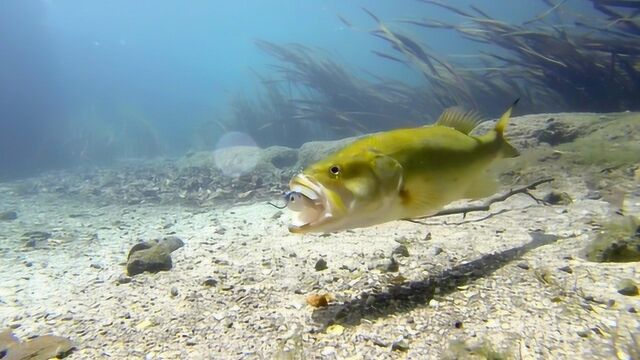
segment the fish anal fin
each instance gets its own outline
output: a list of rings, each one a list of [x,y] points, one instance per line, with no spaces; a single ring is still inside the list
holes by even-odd
[[[435,125],[453,128],[465,134],[468,134],[483,121],[481,117],[476,111],[465,111],[459,108],[454,107],[444,110],[437,121]]]

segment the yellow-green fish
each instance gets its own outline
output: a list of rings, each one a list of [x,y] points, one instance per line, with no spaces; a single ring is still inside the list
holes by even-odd
[[[289,208],[294,211],[294,218],[288,229],[294,233],[329,232],[369,226],[399,219],[409,219],[433,215],[449,203],[462,199],[475,199],[492,195],[497,189],[494,177],[488,175],[486,171],[496,159],[518,157],[518,152],[504,137],[504,132],[516,101],[501,117],[493,129],[480,137],[468,134],[480,123],[479,117],[473,113],[450,109],[445,111],[434,125],[415,128],[394,130],[368,136],[360,139],[307,168],[290,180]]]

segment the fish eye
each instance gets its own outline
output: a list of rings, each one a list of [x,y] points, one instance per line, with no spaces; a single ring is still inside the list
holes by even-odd
[[[329,170],[332,175],[336,175],[340,174],[341,170],[339,166],[335,165],[334,165],[330,167]]]

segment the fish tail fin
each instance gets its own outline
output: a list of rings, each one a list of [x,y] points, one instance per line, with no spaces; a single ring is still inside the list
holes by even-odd
[[[495,131],[499,134],[498,135],[502,136],[510,119],[513,108],[516,106],[520,99],[518,97],[513,103],[502,115],[498,121],[495,127]]]
[[[498,121],[494,129],[501,144],[501,148],[502,156],[506,158],[510,158],[519,156],[519,151],[504,138],[504,132],[509,121],[511,116],[512,110],[520,100],[518,97],[513,103],[503,114]]]

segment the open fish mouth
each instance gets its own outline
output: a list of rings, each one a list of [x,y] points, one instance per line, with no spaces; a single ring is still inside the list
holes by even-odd
[[[288,208],[294,212],[292,223],[289,226],[289,230],[294,233],[303,233],[323,223],[331,217],[330,204],[325,194],[324,188],[304,174],[298,174],[291,180],[290,185],[291,194],[288,200]]]

